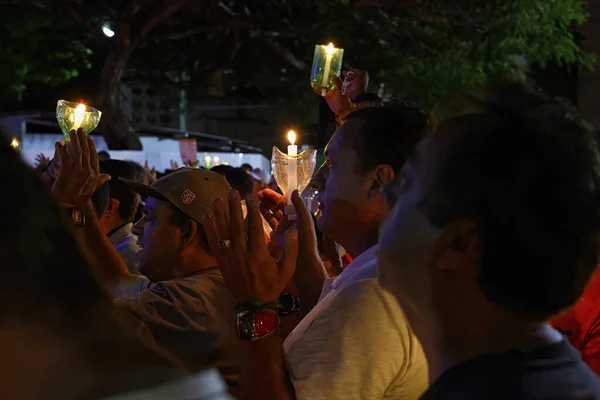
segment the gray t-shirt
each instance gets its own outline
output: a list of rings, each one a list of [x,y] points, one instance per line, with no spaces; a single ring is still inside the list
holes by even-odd
[[[128,311],[146,326],[157,344],[179,358],[193,371],[203,370],[210,367],[218,368],[229,387],[236,389],[240,384],[242,348],[235,331],[235,302],[219,270],[216,267],[185,278],[156,283],[134,296],[118,299],[115,303]]]

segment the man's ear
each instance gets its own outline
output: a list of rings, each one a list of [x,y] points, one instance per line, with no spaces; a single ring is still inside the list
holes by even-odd
[[[118,208],[120,203],[118,199],[113,198],[109,198],[108,206],[107,206],[106,210],[103,215],[104,216],[110,216],[118,212]]]
[[[371,187],[369,193],[369,197],[372,198],[375,196],[380,195],[382,190],[388,182],[393,181],[395,177],[395,173],[393,169],[390,165],[386,164],[382,164],[377,166],[370,176],[372,181]]]
[[[198,222],[192,219],[189,219],[184,227],[182,228],[183,232],[182,238],[183,242],[183,246],[186,247],[195,242],[193,241],[199,240],[198,236],[203,232],[199,229]]]
[[[479,265],[484,252],[484,243],[477,225],[475,222],[465,219],[458,219],[447,224],[435,244],[434,251],[434,263],[436,268],[446,270],[460,270]]]

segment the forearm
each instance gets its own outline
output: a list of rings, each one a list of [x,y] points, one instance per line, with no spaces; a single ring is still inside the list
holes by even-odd
[[[264,400],[291,400],[295,399],[294,392],[285,365],[282,346],[283,340],[280,336],[272,335],[253,342],[246,342],[247,356],[245,359],[243,367],[243,387],[241,399],[244,400],[259,399]]]
[[[304,313],[308,313],[318,303],[326,277],[326,271],[320,259],[316,259],[298,265],[294,277],[294,281],[297,287],[301,308]]]
[[[125,263],[101,228],[93,206],[90,204],[83,210],[86,215],[86,221],[85,226],[76,230],[83,245],[87,250],[93,261],[94,273],[96,277],[101,284],[108,284],[113,283],[121,276],[128,275],[128,270]]]

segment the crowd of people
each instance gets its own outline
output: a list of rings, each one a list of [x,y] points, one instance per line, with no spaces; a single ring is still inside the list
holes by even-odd
[[[337,87],[324,97],[340,123],[325,149],[325,161],[312,178],[309,189],[318,192],[318,211],[308,209],[299,191],[291,193],[297,219],[285,215],[287,200],[266,175],[250,167],[178,168],[159,177],[146,167],[97,153],[93,140],[80,129],[70,133],[68,142],[56,144],[55,157],[30,170],[4,140],[0,145],[0,175],[6,184],[0,258],[6,274],[2,292],[3,372],[1,399],[371,399],[600,399],[600,319],[596,273],[600,219],[600,149],[596,132],[569,106],[521,83],[501,81],[470,97],[467,111],[434,122],[428,113],[408,101],[383,101],[368,92],[368,73],[354,69],[335,79]]]

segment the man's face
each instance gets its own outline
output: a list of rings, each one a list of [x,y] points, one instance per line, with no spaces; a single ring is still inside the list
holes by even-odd
[[[363,121],[357,120],[350,120],[343,125],[334,133],[325,150],[325,162],[320,168],[311,182],[311,186],[319,192],[319,203],[320,215],[318,219],[318,228],[329,237],[343,245],[349,235],[363,234],[365,229],[370,229],[380,221],[374,221],[373,205],[369,201],[369,194],[372,187],[372,183],[367,174],[359,174],[357,154],[352,145],[353,138],[362,127]]]
[[[434,177],[437,145],[435,137],[428,137],[419,144],[415,155],[405,165],[394,181],[385,187],[386,197],[390,210],[380,227],[378,263],[380,284],[398,299],[411,323],[416,319],[431,311],[434,290],[433,263],[434,246],[442,231],[431,224],[419,205],[427,194]]]
[[[174,279],[175,275],[174,270],[178,267],[180,259],[182,238],[182,230],[171,223],[171,219],[173,211],[172,207],[168,202],[149,197],[145,204],[144,210],[145,216],[138,222],[134,226],[132,230],[134,234],[138,235],[138,244],[143,247],[138,256],[138,263],[140,272],[147,276],[152,282]]]

